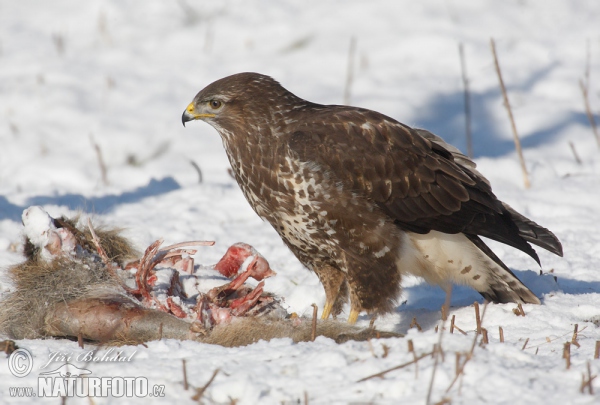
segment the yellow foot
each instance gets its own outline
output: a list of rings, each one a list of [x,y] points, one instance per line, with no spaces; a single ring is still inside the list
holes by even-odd
[[[356,323],[360,312],[356,310],[351,310],[348,320],[348,324],[352,325]]]
[[[333,304],[328,302],[326,302],[324,306],[321,318],[323,320],[328,319],[329,315],[330,316],[333,306]]]

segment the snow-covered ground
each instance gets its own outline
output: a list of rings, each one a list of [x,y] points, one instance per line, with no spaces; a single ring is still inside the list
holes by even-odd
[[[412,365],[363,382],[357,380],[414,359],[407,342],[412,339],[417,356],[432,350],[445,294],[417,279],[407,279],[397,312],[377,321],[376,327],[408,334],[403,338],[337,345],[326,338],[298,345],[284,339],[233,349],[169,340],[124,349],[134,359],[124,363],[93,362],[88,365],[94,376],[145,376],[151,384],[164,385],[166,397],[137,399],[141,403],[192,403],[193,390],[184,391],[180,359],[186,359],[189,384],[201,388],[217,368],[221,370],[201,398],[206,403],[270,404],[425,403],[432,382],[431,402],[515,404],[598,403],[600,396],[580,393],[582,373],[600,374],[600,360],[593,359],[600,324],[600,151],[589,126],[578,81],[586,76],[586,42],[590,49],[589,98],[597,122],[600,105],[600,1],[471,1],[467,0],[389,1],[225,1],[211,2],[8,0],[0,2],[0,267],[20,261],[21,213],[28,206],[41,205],[53,216],[83,212],[96,222],[122,226],[141,249],[160,237],[168,244],[193,239],[215,240],[217,245],[200,249],[196,262],[214,264],[230,245],[240,240],[254,245],[279,273],[266,281],[266,289],[284,297],[290,311],[310,316],[313,302],[322,307],[325,297],[316,277],[302,268],[271,228],[254,214],[227,171],[228,163],[218,135],[208,124],[181,125],[180,115],[197,91],[217,78],[246,70],[272,75],[298,96],[325,104],[343,103],[351,37],[357,40],[350,103],[382,112],[407,124],[427,128],[465,151],[463,93],[458,45],[463,42],[472,101],[473,147],[480,170],[490,179],[497,195],[517,210],[555,232],[564,245],[564,259],[539,250],[544,274],[530,258],[511,248],[495,243],[490,246],[543,301],[542,306],[524,305],[525,317],[513,314],[514,304],[488,306],[482,325],[489,333],[489,345],[476,346],[461,378],[448,391],[455,372],[456,353],[469,353],[475,333],[474,301],[483,302],[477,293],[464,288],[455,288],[450,314],[467,334],[445,332],[441,343],[445,355],[432,379],[434,360],[429,356]],[[17,341],[34,355],[34,371],[20,380],[9,373],[6,361],[0,361],[0,403],[30,403],[31,399],[10,397],[9,387],[37,387],[39,369],[53,352],[81,354],[76,342],[65,340]],[[495,37],[501,66],[533,185],[525,190],[489,47],[489,37]],[[571,367],[567,370],[562,354],[578,323],[578,346],[571,344]],[[104,184],[94,144],[99,147],[107,170]],[[0,274],[0,292],[10,288],[3,270]],[[120,399],[94,398],[96,404],[117,403]],[[90,403],[87,398],[68,398],[67,403]],[[415,316],[423,331],[408,327]],[[202,184],[191,161],[202,169]],[[499,326],[504,329],[504,343],[499,342]],[[368,326],[368,317],[362,316],[358,323]],[[56,404],[56,397],[37,401]],[[576,162],[570,143],[582,162]]]

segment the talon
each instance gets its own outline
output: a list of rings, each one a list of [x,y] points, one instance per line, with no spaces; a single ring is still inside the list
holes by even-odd
[[[356,310],[351,310],[350,314],[348,318],[348,324],[353,325],[357,322],[358,318],[360,312]]]
[[[333,308],[333,303],[327,302],[326,302],[323,308],[321,319],[324,320],[328,319],[330,315]]]

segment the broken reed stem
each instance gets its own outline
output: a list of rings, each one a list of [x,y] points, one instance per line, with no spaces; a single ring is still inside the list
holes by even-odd
[[[583,97],[585,106],[586,114],[593,132],[599,149],[600,149],[600,135],[598,131],[596,121],[595,123],[594,115],[592,114],[589,102],[588,90],[581,79],[579,82]]]
[[[417,319],[418,318],[414,317],[413,318],[410,325],[409,324],[409,329],[415,327],[417,328],[419,332],[422,332],[422,329],[420,325],[418,324]]]
[[[521,303],[518,303],[518,304],[517,308],[513,309],[513,312],[518,316],[524,316],[526,315],[523,308]]]
[[[480,315],[479,306],[478,302],[474,302],[475,313],[476,323],[476,331],[477,335],[480,335],[481,333],[481,320]]]
[[[81,332],[79,332],[78,335],[78,346],[83,349],[84,349],[83,337],[82,336]]]
[[[495,42],[493,38],[490,38],[490,44],[494,59],[494,62],[500,85],[504,101],[504,104],[508,113],[513,135],[515,145],[519,158],[523,174],[524,186],[527,190],[530,186],[530,182],[525,162],[523,155],[520,141],[512,111],[508,98],[501,72],[496,51]]]
[[[580,346],[580,345],[577,340],[578,338],[578,324],[575,324],[572,338],[571,343],[579,348]]]
[[[316,338],[317,318],[317,315],[318,309],[317,305],[313,303],[312,305],[313,309],[312,325],[311,332],[311,341],[314,341]]]
[[[356,37],[351,37],[349,50],[348,57],[347,71],[346,80],[343,99],[343,103],[346,105],[350,105],[351,90],[354,74],[354,57],[356,46]]]
[[[483,344],[487,344],[489,343],[488,336],[488,332],[486,328],[481,328],[482,334],[482,342]]]
[[[593,390],[592,381],[598,376],[592,376],[591,373],[591,368],[589,360],[587,363],[587,380],[585,374],[586,373],[582,373],[582,381],[580,389],[580,393],[584,394],[585,388],[586,387],[588,387],[588,391],[590,395],[594,394]]]
[[[569,342],[564,343],[563,357],[566,361],[566,368],[567,370],[570,369],[571,362],[570,355],[570,351],[571,343]]]
[[[455,326],[455,315],[453,315],[451,319],[450,329],[450,333],[453,334]]]
[[[199,401],[202,397],[205,391],[210,385],[213,381],[217,375],[219,373],[220,369],[216,369],[213,373],[211,377],[208,381],[204,386],[200,388],[196,388],[196,393],[192,398],[192,400]]]
[[[594,359],[599,359],[600,357],[600,341],[596,341],[595,346]]]
[[[461,68],[461,73],[464,90],[464,99],[465,121],[465,130],[467,149],[467,154],[469,158],[473,158],[472,138],[471,133],[471,110],[470,103],[469,82],[467,77],[466,66],[463,43],[459,43],[459,52]]]
[[[523,351],[523,349],[524,351],[529,341],[529,339],[528,337],[525,341],[524,345],[523,345],[521,350]]]
[[[501,343],[504,343],[504,335],[503,328],[501,327],[499,327],[499,338]]]
[[[107,186],[108,184],[107,172],[107,168],[105,164],[100,146],[94,140],[93,136],[90,133],[90,141],[96,153],[97,159],[101,174],[101,177],[103,185]]]
[[[183,389],[187,391],[189,387],[187,377],[186,360],[184,359],[182,359],[182,363],[183,379]]]
[[[383,371],[358,380],[357,383],[365,381],[374,378],[378,377],[382,377],[389,372],[397,370],[408,366],[419,361],[420,360],[425,357],[433,355],[433,352],[428,352],[430,353],[425,353],[408,362],[402,364]]]

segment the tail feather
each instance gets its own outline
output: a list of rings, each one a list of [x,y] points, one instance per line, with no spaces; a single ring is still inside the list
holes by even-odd
[[[493,252],[479,237],[471,235],[466,235],[471,242],[482,252],[496,263],[500,268],[493,266],[488,266],[488,282],[484,289],[476,288],[477,291],[487,300],[491,302],[500,303],[520,302],[525,303],[540,304],[540,300],[517,277]]]
[[[562,257],[563,253],[562,245],[556,236],[549,230],[539,225],[516,211],[506,203],[502,203],[512,218],[519,231],[519,235],[526,241],[534,244]]]

